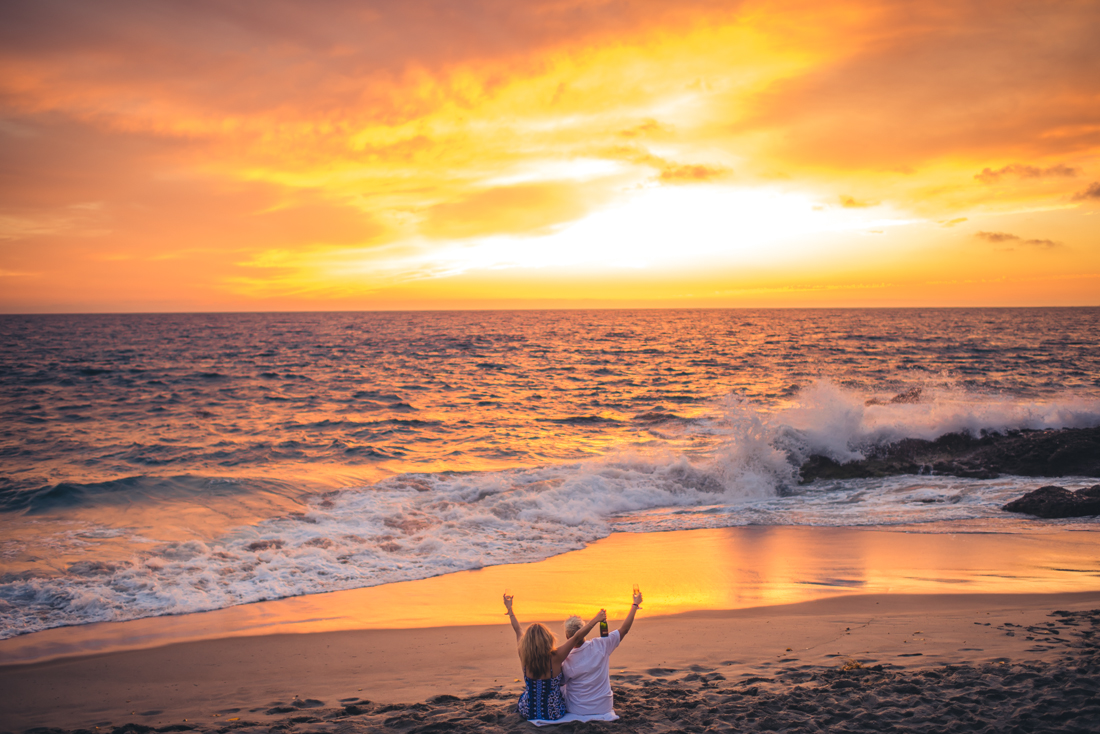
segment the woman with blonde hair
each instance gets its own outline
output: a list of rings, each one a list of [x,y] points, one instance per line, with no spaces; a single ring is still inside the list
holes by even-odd
[[[587,623],[579,629],[560,646],[555,647],[556,640],[547,627],[540,623],[533,623],[523,632],[512,608],[513,596],[505,594],[503,598],[511,624],[516,634],[518,651],[524,675],[525,689],[517,705],[518,712],[527,720],[556,720],[566,715],[567,711],[561,687],[563,678],[562,663],[577,644],[600,622],[606,620],[606,611],[602,609]]]

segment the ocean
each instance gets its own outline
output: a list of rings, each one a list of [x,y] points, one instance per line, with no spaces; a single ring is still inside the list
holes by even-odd
[[[1100,308],[1055,309],[652,310],[0,316],[0,639],[59,626],[211,610],[254,601],[399,582],[504,563],[542,560],[618,532],[642,533],[746,525],[862,526],[922,532],[1014,532],[1029,522],[1068,531],[1100,529],[1098,518],[1033,522],[1005,516],[1001,504],[1050,482],[1072,489],[1097,483],[1084,477],[970,479],[927,473],[799,484],[799,465],[812,454],[846,462],[899,439],[1100,425]]]

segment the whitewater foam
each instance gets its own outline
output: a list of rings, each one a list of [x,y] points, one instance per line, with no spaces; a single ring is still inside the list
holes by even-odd
[[[267,599],[406,581],[496,564],[535,561],[575,549],[615,531],[643,532],[756,524],[879,526],[997,518],[1001,504],[1036,485],[1036,480],[1007,477],[990,481],[916,476],[797,485],[799,463],[815,452],[842,461],[858,458],[870,447],[904,437],[933,438],[946,432],[1100,426],[1100,403],[1073,399],[1028,403],[940,388],[925,390],[919,402],[867,405],[866,396],[822,380],[802,392],[790,404],[768,409],[735,395],[716,402],[702,419],[664,423],[670,441],[620,450],[592,460],[502,471],[459,473],[404,473],[374,484],[296,498],[293,511],[245,523],[217,535],[164,542],[135,536],[131,527],[84,522],[41,541],[54,544],[56,558],[84,554],[61,571],[25,571],[0,577],[0,636],[6,637],[56,626],[209,610]],[[89,503],[124,500],[126,491],[149,494],[155,483],[130,479],[116,487],[58,493],[70,504],[75,496]],[[98,544],[125,541],[125,551],[87,560]],[[22,553],[16,541],[7,541],[0,552],[9,557]],[[193,485],[176,476],[171,486],[182,486],[190,493]],[[1067,479],[1064,486],[1083,486],[1088,480]],[[229,488],[248,494],[238,482]]]
[[[953,387],[933,386],[920,389],[918,398],[895,403],[884,400],[871,402],[862,394],[839,386],[829,379],[814,381],[790,403],[769,415],[767,420],[774,442],[784,448],[799,463],[815,453],[841,463],[865,458],[867,450],[907,438],[931,440],[950,433],[964,433],[977,436],[987,433],[1005,433],[1010,431],[1070,428],[1089,428],[1100,426],[1100,400],[1088,395],[1065,394],[1057,399],[1023,400],[1009,396],[991,395]]]

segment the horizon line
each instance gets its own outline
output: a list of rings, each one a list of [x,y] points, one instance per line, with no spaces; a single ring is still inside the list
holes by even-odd
[[[166,315],[241,315],[264,314],[336,314],[359,313],[442,313],[531,311],[536,312],[569,311],[845,311],[960,310],[1041,310],[1095,309],[1100,308],[1100,304],[1084,305],[1029,305],[1007,306],[1002,305],[932,306],[689,306],[664,307],[656,306],[591,306],[517,307],[416,308],[310,309],[235,310],[101,311],[0,311],[0,317],[23,316],[143,316]]]

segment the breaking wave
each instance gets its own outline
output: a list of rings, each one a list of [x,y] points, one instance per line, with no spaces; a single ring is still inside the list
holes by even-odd
[[[412,580],[491,565],[539,560],[581,547],[616,530],[636,532],[752,524],[854,525],[875,526],[996,517],[1006,499],[1034,486],[1036,480],[1007,477],[994,482],[932,477],[906,477],[799,485],[798,467],[809,455],[820,454],[841,462],[860,458],[871,448],[903,438],[933,438],[950,432],[1000,432],[1019,429],[1088,428],[1100,425],[1100,401],[1069,396],[1059,401],[1022,403],[942,388],[870,397],[822,380],[801,391],[790,404],[768,410],[735,395],[716,402],[703,418],[658,422],[669,438],[585,461],[492,472],[404,473],[367,486],[305,494],[291,483],[265,479],[224,481],[205,477],[133,477],[92,485],[57,484],[9,503],[6,515],[48,518],[51,512],[116,504],[160,506],[165,500],[198,497],[215,510],[248,504],[280,508],[276,514],[237,525],[215,534],[165,542],[145,537],[121,520],[114,524],[88,521],[48,537],[59,557],[80,549],[80,558],[55,571],[24,570],[0,576],[0,620],[3,638],[56,626],[202,611],[269,599]],[[0,554],[11,559],[27,552],[19,540],[0,542]],[[695,436],[702,439],[703,451],[685,450]]]

